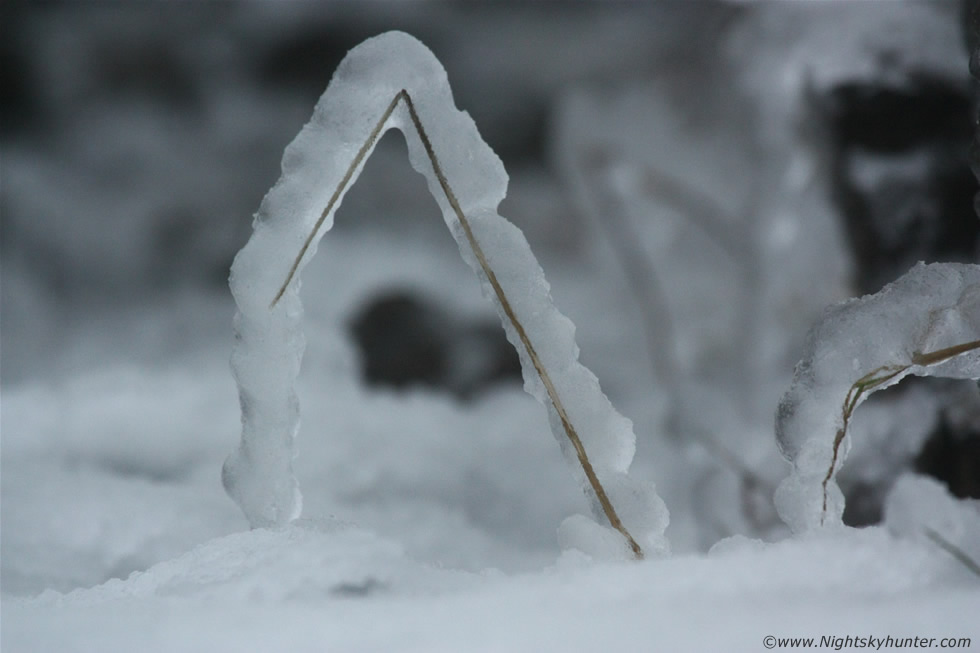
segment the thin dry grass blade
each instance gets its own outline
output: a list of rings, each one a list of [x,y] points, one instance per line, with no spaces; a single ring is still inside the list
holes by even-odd
[[[834,442],[832,460],[823,481],[823,517],[826,517],[828,495],[827,486],[832,477],[838,460],[840,446],[846,434],[850,419],[862,396],[866,393],[907,371],[911,365],[886,365],[873,370],[854,383],[849,389],[842,407],[842,427],[837,432]],[[980,340],[976,340],[926,353],[916,352],[911,357],[912,365],[925,366],[940,364],[968,352],[980,349]]]
[[[926,527],[924,530],[925,534],[938,546],[943,549],[973,573],[980,578],[980,563],[974,560],[960,548],[950,542],[933,529]]]
[[[276,305],[293,279],[302,260],[327,217],[333,209],[340,196],[349,184],[355,171],[359,167],[367,153],[377,140],[385,124],[393,112],[405,92],[404,90],[395,96],[372,130],[364,143],[358,151],[301,248],[291,267],[285,280],[270,304],[270,309]]]
[[[345,188],[350,183],[354,173],[381,132],[385,124],[400,101],[404,101],[411,120],[448,202],[460,223],[471,248],[490,284],[504,312],[511,323],[535,368],[561,421],[564,431],[571,442],[588,481],[610,525],[624,536],[634,556],[638,559],[644,558],[642,549],[623,524],[602,485],[588,457],[580,437],[573,425],[551,378],[490,265],[444,173],[412,100],[405,89],[396,94],[360,149],[340,182],[293,263],[286,279],[270,305],[270,309],[277,303],[294,277],[301,261],[326,218]]]

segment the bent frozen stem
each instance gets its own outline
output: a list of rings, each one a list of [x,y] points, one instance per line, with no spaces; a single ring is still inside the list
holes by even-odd
[[[296,388],[304,347],[299,280],[322,235],[331,228],[337,209],[384,132],[397,127],[406,137],[410,165],[424,177],[463,258],[479,279],[484,294],[494,306],[508,338],[520,356],[526,391],[547,409],[551,432],[589,500],[594,519],[616,535],[612,540],[573,517],[564,521],[557,531],[562,544],[601,557],[636,557],[669,550],[664,532],[670,516],[653,483],[631,477],[629,472],[637,441],[630,421],[615,410],[593,373],[580,363],[574,324],[555,307],[547,280],[523,233],[496,210],[506,194],[507,175],[502,163],[481,137],[470,115],[455,106],[446,72],[430,50],[406,33],[388,32],[354,47],[339,65],[310,120],[284,152],[281,177],[266,195],[255,216],[253,235],[232,264],[230,286],[237,305],[232,365],[239,388],[243,416],[241,445],[225,460],[222,483],[253,526],[283,525],[300,515],[302,497],[293,467],[300,414]]]
[[[783,454],[793,465],[790,474],[781,482],[774,499],[780,516],[796,533],[841,523],[846,500],[835,478],[848,453],[854,414],[860,404],[873,393],[894,385],[909,375],[958,379],[978,379],[980,370],[980,265],[953,263],[920,263],[873,295],[852,299],[829,308],[811,328],[792,382],[779,403],[776,418],[777,441]]]
[[[286,278],[270,304],[270,309],[274,308],[294,278],[302,260],[306,254],[320,229],[353,178],[354,174],[374,145],[399,103],[403,102],[443,192],[462,228],[471,249],[543,384],[565,432],[575,451],[579,462],[607,520],[627,541],[631,551],[638,560],[644,558],[643,550],[624,525],[603,487],[553,382],[489,262],[444,173],[411,96],[406,89],[402,89],[393,98],[357,152],[310,232],[293,262]]]
[[[835,435],[832,451],[832,458],[822,483],[823,499],[821,522],[825,520],[827,511],[828,485],[836,470],[840,447],[845,437],[853,413],[865,394],[873,392],[881,386],[908,372],[913,365],[923,367],[940,364],[965,353],[980,349],[980,340],[972,341],[926,353],[916,352],[911,357],[911,365],[890,365],[879,367],[853,383],[846,396],[842,408],[842,425]]]

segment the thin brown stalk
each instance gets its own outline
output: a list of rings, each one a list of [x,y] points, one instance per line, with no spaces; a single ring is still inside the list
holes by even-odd
[[[643,559],[642,549],[623,524],[598,478],[579,436],[570,419],[551,378],[490,265],[441,167],[430,140],[407,90],[403,89],[397,93],[358,152],[297,256],[285,281],[269,307],[275,306],[294,276],[303,257],[333,206],[351,180],[355,171],[377,138],[399,102],[404,101],[411,120],[431,164],[435,175],[466,236],[468,243],[488,280],[505,314],[515,330],[545,388],[589,482],[609,523],[625,537],[636,559]]]
[[[916,365],[924,366],[936,364],[944,362],[961,354],[978,349],[980,349],[980,340],[973,341],[928,353],[917,353],[912,356],[912,363]]]
[[[383,127],[393,112],[405,92],[403,89],[393,99],[358,151],[301,248],[299,253],[295,259],[284,282],[270,304],[270,310],[277,304],[295,275],[302,260],[327,217],[330,213],[344,190],[350,182],[356,170],[360,165],[367,153],[379,137]]]
[[[630,289],[642,314],[648,352],[655,377],[667,382],[680,377],[680,367],[674,352],[675,326],[670,314],[668,301],[655,266],[628,214],[622,192],[613,182],[613,165],[630,162],[615,159],[613,154],[599,146],[582,151],[577,158],[581,169],[593,172],[592,179],[583,174],[579,186],[592,196],[592,211],[603,218],[595,220],[606,232],[610,243],[617,253]],[[751,267],[744,262],[752,258],[748,241],[740,231],[731,227],[739,221],[708,196],[677,178],[648,164],[635,164],[642,174],[639,190],[663,202],[684,216],[687,221],[699,229],[737,265],[741,274],[748,279],[752,277]],[[687,433],[739,477],[744,497],[753,492],[772,494],[771,484],[753,471],[732,452],[705,431],[686,429]],[[758,521],[750,513],[747,498],[743,503],[746,517],[758,525]],[[746,286],[755,287],[746,280]]]
[[[822,482],[823,494],[823,518],[825,518],[827,509],[827,487],[833,475],[838,459],[840,446],[846,435],[850,420],[853,413],[864,394],[906,372],[912,365],[925,366],[940,364],[965,353],[980,349],[980,339],[927,353],[916,352],[911,357],[911,365],[888,365],[880,367],[862,377],[851,386],[842,405],[842,427],[836,432],[831,463]]]
[[[949,541],[932,528],[926,527],[924,531],[927,537],[957,560],[973,573],[980,578],[980,563],[974,560],[964,551]]]
[[[908,366],[896,366],[892,365],[878,368],[867,374],[852,385],[847,394],[842,409],[842,427],[837,431],[833,446],[832,459],[822,483],[822,521],[826,516],[828,496],[827,487],[833,475],[839,456],[839,448],[845,438],[850,419],[862,396],[867,390],[872,389],[888,381],[907,370]],[[883,372],[884,376],[875,376]]]

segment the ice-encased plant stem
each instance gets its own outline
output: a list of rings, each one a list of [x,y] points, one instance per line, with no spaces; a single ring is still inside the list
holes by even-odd
[[[651,485],[627,476],[636,445],[631,423],[614,410],[592,373],[579,363],[573,324],[553,307],[547,282],[522,233],[495,210],[506,193],[507,176],[499,159],[480,137],[470,116],[456,109],[444,69],[426,47],[407,34],[392,32],[370,39],[353,49],[340,65],[308,123],[284,152],[282,177],[264,199],[255,219],[253,235],[232,265],[231,286],[238,308],[232,365],[239,384],[243,418],[242,444],[226,461],[222,476],[226,488],[254,526],[281,525],[299,516],[301,499],[291,465],[300,412],[294,388],[303,348],[299,276],[323,234],[332,226],[334,213],[383,132],[396,127],[405,135],[412,167],[424,175],[464,258],[480,279],[484,294],[494,303],[508,337],[520,354],[526,390],[547,407],[552,430],[592,501],[594,514],[622,536],[624,554],[642,558],[643,551],[666,551],[667,510]],[[571,545],[589,549],[592,542],[576,540],[573,526]]]
[[[780,402],[776,420],[777,441],[784,456],[794,465],[791,472],[776,491],[776,505],[781,517],[795,532],[807,531],[829,523],[840,524],[845,500],[834,479],[849,450],[848,426],[855,409],[873,392],[895,385],[908,375],[966,379],[980,379],[980,265],[944,263],[919,264],[899,279],[873,295],[848,301],[829,309],[808,335],[804,357],[797,366],[792,384]]]

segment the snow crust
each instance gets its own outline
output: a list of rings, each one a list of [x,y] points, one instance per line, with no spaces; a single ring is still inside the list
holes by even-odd
[[[553,306],[547,281],[522,232],[495,212],[506,193],[507,177],[501,162],[480,137],[469,114],[456,110],[444,69],[426,47],[405,33],[390,32],[366,41],[348,53],[315,109],[313,117],[284,153],[281,178],[262,202],[255,220],[253,236],[232,264],[231,286],[238,308],[232,364],[239,384],[243,421],[242,445],[225,461],[223,483],[254,527],[284,525],[300,516],[302,500],[293,469],[294,440],[299,428],[299,404],[294,387],[304,349],[299,274],[316,250],[317,241],[332,225],[336,205],[327,215],[280,301],[270,307],[291,266],[356,154],[394,98],[404,89],[416,109],[441,168],[474,237],[556,389],[597,474],[625,526],[646,550],[666,551],[667,510],[651,483],[638,482],[627,474],[636,446],[631,422],[616,411],[601,390],[595,376],[579,362],[573,324]],[[397,127],[405,134],[412,166],[424,176],[466,261],[481,280],[484,294],[495,304],[509,338],[520,353],[526,390],[547,407],[551,429],[593,503],[595,518],[605,520],[604,513],[591,491],[555,405],[515,325],[501,301],[450,202],[409,114],[407,102],[401,101],[381,130]],[[593,537],[568,535],[569,546],[606,550]]]
[[[834,478],[850,449],[850,433],[844,438],[835,459],[835,436],[844,426],[844,407],[853,384],[870,375],[883,381],[854,399],[854,409],[874,391],[895,385],[908,375],[968,379],[980,379],[980,352],[974,350],[931,364],[916,364],[917,356],[980,340],[980,265],[946,263],[920,264],[876,294],[850,300],[830,308],[808,334],[804,355],[795,370],[793,382],[779,403],[776,418],[776,435],[781,452],[794,465],[790,474],[780,485],[775,496],[778,513],[794,531],[806,531],[827,523],[840,525],[844,507],[843,495]],[[824,485],[829,473],[826,489],[826,515]]]
[[[742,538],[723,541],[708,556],[683,556],[646,562],[588,564],[570,551],[551,568],[533,575],[466,574],[413,563],[392,543],[344,524],[300,520],[280,530],[259,529],[215,539],[177,558],[99,587],[65,594],[49,592],[30,600],[4,600],[4,651],[55,650],[67,652],[108,650],[175,651],[391,651],[542,651],[644,650],[659,643],[678,651],[759,651],[766,636],[972,637],[975,645],[980,597],[974,579],[946,553],[925,541],[896,540],[882,527],[767,545]]]

